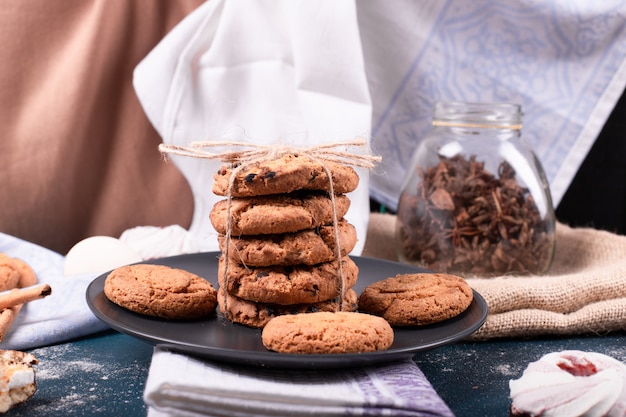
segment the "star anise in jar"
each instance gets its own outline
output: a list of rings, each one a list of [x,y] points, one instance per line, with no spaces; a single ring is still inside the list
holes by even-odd
[[[496,175],[486,170],[484,162],[479,162],[474,154],[468,158],[459,155],[451,158],[440,157],[439,164],[426,168],[418,167],[419,181],[415,195],[403,192],[397,214],[402,256],[406,261],[420,264],[436,271],[456,273],[465,275],[495,276],[509,273],[534,274],[542,273],[550,262],[552,254],[552,226],[542,217],[532,196],[527,188],[520,186],[515,171],[509,163],[501,161]]]

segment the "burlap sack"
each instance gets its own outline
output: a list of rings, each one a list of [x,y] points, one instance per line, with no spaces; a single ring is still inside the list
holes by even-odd
[[[511,276],[492,278],[468,278],[470,285],[484,297],[489,307],[489,313],[486,323],[470,338],[480,340],[501,337],[532,337],[544,335],[600,334],[626,329],[626,237],[589,228],[573,228],[558,222],[557,227],[557,244],[554,262],[548,274],[541,276]],[[395,215],[372,213],[363,255],[397,261],[394,244]]]

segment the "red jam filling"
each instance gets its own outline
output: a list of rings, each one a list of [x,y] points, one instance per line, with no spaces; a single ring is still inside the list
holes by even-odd
[[[559,368],[575,376],[581,376],[583,377],[592,375],[597,373],[598,371],[595,365],[585,360],[579,362],[569,361],[565,363],[562,362],[558,364]]]

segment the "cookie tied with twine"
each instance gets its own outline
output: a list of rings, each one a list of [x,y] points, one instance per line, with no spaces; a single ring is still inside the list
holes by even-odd
[[[169,144],[161,144],[158,149],[164,154],[184,156],[203,159],[216,160],[227,164],[218,171],[213,188],[214,194],[227,196],[226,217],[227,221],[224,250],[224,277],[228,281],[230,240],[232,231],[231,198],[238,197],[287,193],[298,190],[323,190],[327,192],[332,204],[332,223],[334,230],[335,247],[337,259],[341,259],[342,249],[337,225],[339,220],[335,199],[336,195],[353,191],[358,186],[358,177],[352,167],[371,169],[382,159],[370,153],[356,153],[347,151],[346,148],[365,148],[368,142],[360,138],[354,140],[323,144],[306,147],[298,147],[282,145],[262,145],[228,141],[211,141],[193,142],[187,147]],[[297,181],[297,175],[281,175],[278,179],[275,171],[268,169],[262,172],[256,171],[252,172],[250,168],[285,158],[289,160],[292,156],[312,162],[304,181]],[[343,300],[346,289],[341,263],[338,263],[338,278],[340,282],[340,299]],[[214,152],[209,149],[227,149],[220,152]],[[286,164],[279,162],[281,169],[285,170]],[[343,308],[340,302],[339,311]]]
[[[330,192],[330,181],[324,168],[321,164],[306,155],[289,153],[269,161],[265,161],[251,164],[238,171],[232,187],[229,191],[230,178],[233,174],[231,166],[227,165],[218,170],[214,177],[213,191],[216,195],[225,196],[230,192],[231,197],[256,197],[277,194],[286,194],[296,191],[320,191]],[[326,160],[323,165],[332,173],[332,185],[334,194],[345,194],[355,190],[359,183],[359,177],[356,171],[350,166]]]

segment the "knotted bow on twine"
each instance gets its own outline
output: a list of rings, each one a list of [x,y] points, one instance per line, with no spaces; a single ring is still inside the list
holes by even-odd
[[[232,225],[231,213],[232,191],[236,177],[239,172],[252,164],[266,162],[288,154],[303,155],[320,164],[329,179],[329,187],[328,192],[331,200],[332,212],[332,219],[338,265],[338,278],[340,282],[339,311],[343,310],[343,302],[346,291],[341,259],[341,246],[337,224],[338,222],[334,189],[331,171],[325,162],[331,162],[369,169],[374,168],[376,162],[380,162],[381,157],[370,154],[358,154],[349,152],[341,149],[347,147],[363,147],[367,145],[367,140],[360,138],[354,140],[324,144],[320,144],[308,147],[298,147],[282,145],[264,145],[245,143],[233,141],[204,141],[192,142],[188,147],[170,144],[159,144],[160,153],[214,160],[232,164],[232,170],[226,195],[227,199],[225,244],[224,259],[224,277],[225,287],[228,288],[229,256]],[[205,148],[243,148],[239,150],[228,150],[217,153],[206,150]]]

